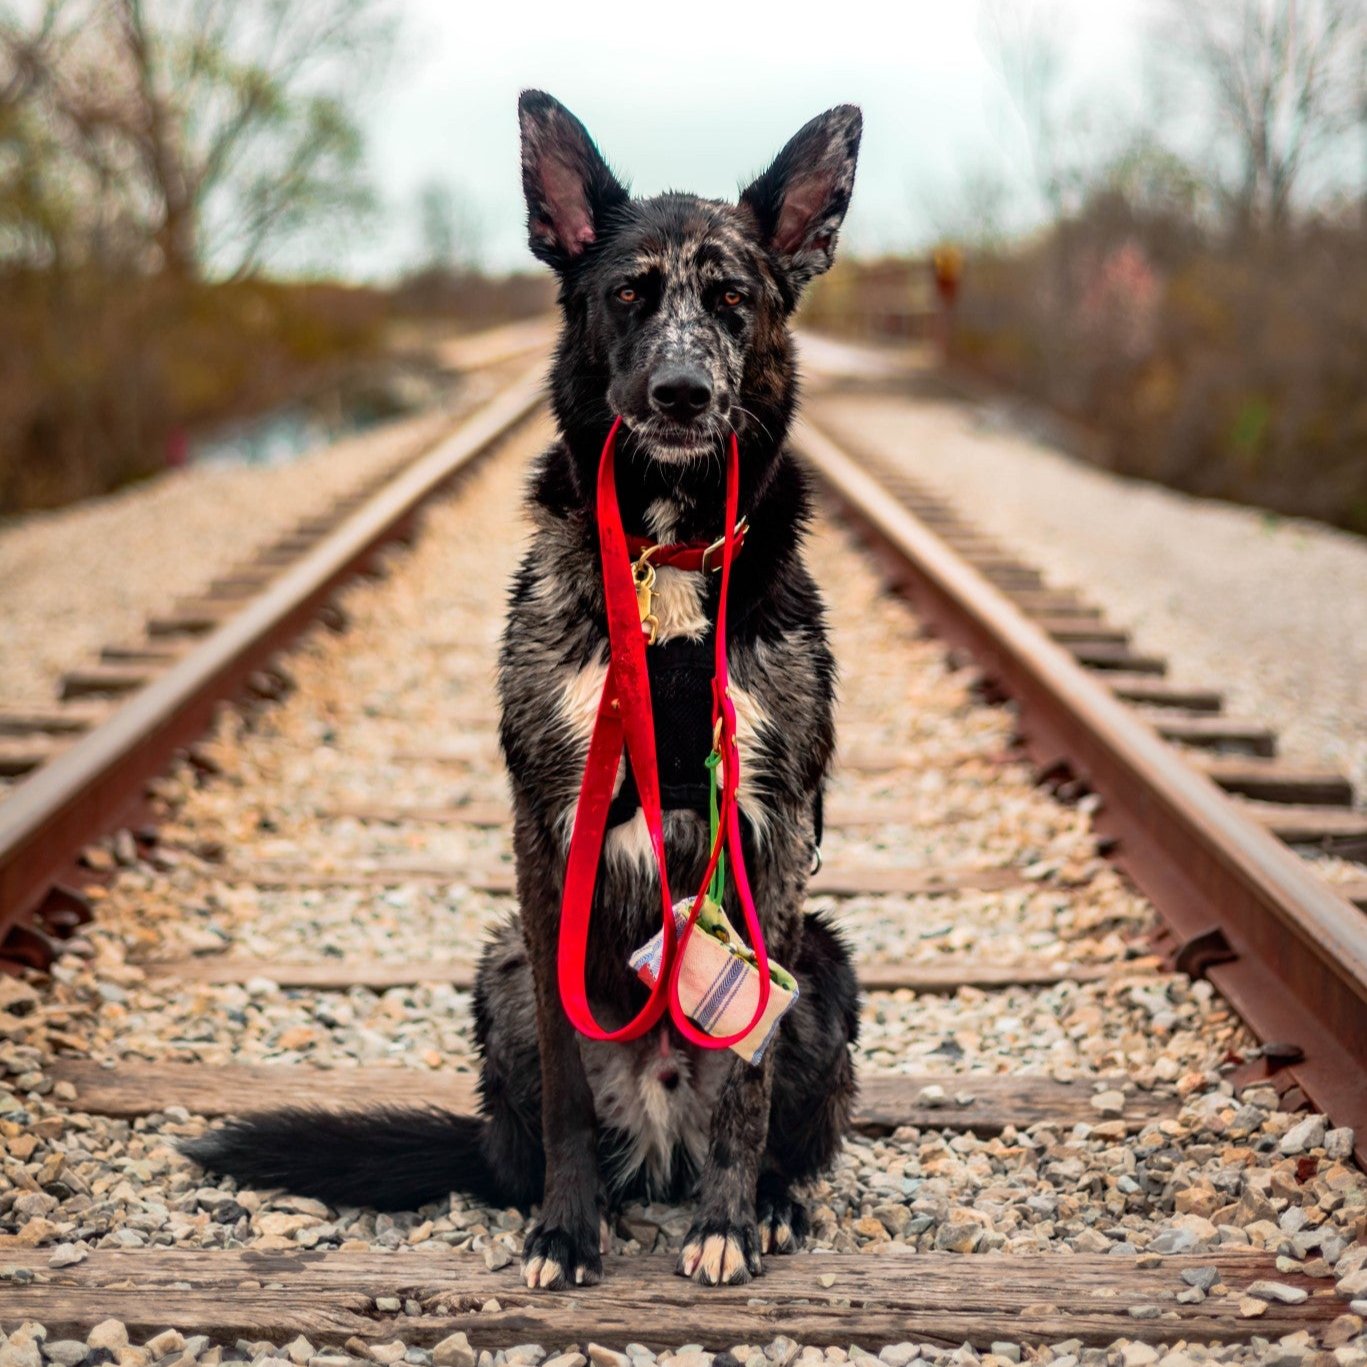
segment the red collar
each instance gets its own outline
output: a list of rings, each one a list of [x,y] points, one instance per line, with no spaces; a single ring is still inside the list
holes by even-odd
[[[647,562],[657,567],[668,567],[682,570],[707,572],[720,569],[724,537],[710,543],[699,540],[661,545],[645,537],[626,535],[629,557],[633,563]],[[748,518],[741,518],[736,524],[733,544],[735,553],[741,552],[748,529]]]

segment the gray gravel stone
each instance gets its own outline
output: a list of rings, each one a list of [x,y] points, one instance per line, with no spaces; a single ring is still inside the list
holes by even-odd
[[[1182,1280],[1190,1286],[1197,1288],[1204,1292],[1209,1292],[1219,1279],[1219,1269],[1214,1266],[1196,1266],[1182,1269],[1180,1275]]]
[[[1323,1115],[1311,1115],[1295,1124],[1282,1138],[1278,1147],[1281,1153],[1291,1155],[1299,1154],[1322,1146],[1327,1132],[1327,1121]]]
[[[75,1367],[86,1359],[90,1351],[86,1343],[78,1340],[59,1340],[55,1341],[46,1341],[43,1346],[43,1355],[49,1360],[56,1363],[61,1367]]]

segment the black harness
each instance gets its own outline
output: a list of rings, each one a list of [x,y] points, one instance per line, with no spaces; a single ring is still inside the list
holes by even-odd
[[[647,651],[647,666],[654,721],[662,810],[691,810],[706,819],[709,813],[709,773],[705,763],[712,750],[712,699],[714,632],[711,626],[700,640],[679,637],[653,645]],[[629,755],[625,759],[625,776],[609,808],[607,823],[609,830],[632,819],[641,805]],[[820,788],[813,794],[814,840],[819,851],[824,831],[824,794]]]
[[[653,645],[647,651],[647,665],[655,727],[656,747],[662,809],[694,811],[706,818],[709,810],[709,774],[705,763],[712,749],[713,631],[711,627],[700,641],[681,637]],[[624,780],[610,807],[608,818],[609,829],[630,820],[641,805],[629,755]]]

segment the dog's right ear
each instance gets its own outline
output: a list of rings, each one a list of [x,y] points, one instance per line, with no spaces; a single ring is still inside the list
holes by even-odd
[[[610,170],[581,122],[562,104],[541,90],[526,90],[519,97],[523,189],[527,203],[529,240],[532,253],[562,273],[601,236],[608,213],[628,199],[628,192]]]

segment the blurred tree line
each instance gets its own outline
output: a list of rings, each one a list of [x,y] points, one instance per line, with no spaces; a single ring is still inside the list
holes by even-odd
[[[382,78],[396,35],[396,0],[0,0],[0,420],[0,512],[54,505],[157,471],[184,452],[188,435],[217,422],[318,393],[385,349],[396,313],[432,311],[431,289],[387,290],[267,279],[266,267],[327,262],[373,211],[358,120],[359,98]],[[420,203],[428,282],[478,276],[457,201],[438,185]],[[543,306],[489,286],[474,301],[474,316]],[[458,289],[446,301],[454,308],[466,302]]]
[[[948,341],[950,360],[1043,402],[1091,429],[1090,452],[1113,468],[1187,490],[1320,519],[1367,534],[1367,9],[1357,0],[1186,0],[1156,8],[1148,57],[1152,73],[1148,118],[1117,136],[1070,106],[1063,74],[1066,40],[1049,9],[1002,2],[986,5],[987,40],[1028,137],[1044,227],[1024,235],[1007,226],[1014,191],[1000,178],[972,168],[943,221],[944,236],[964,248],[964,271]],[[852,289],[832,273],[830,289]]]

